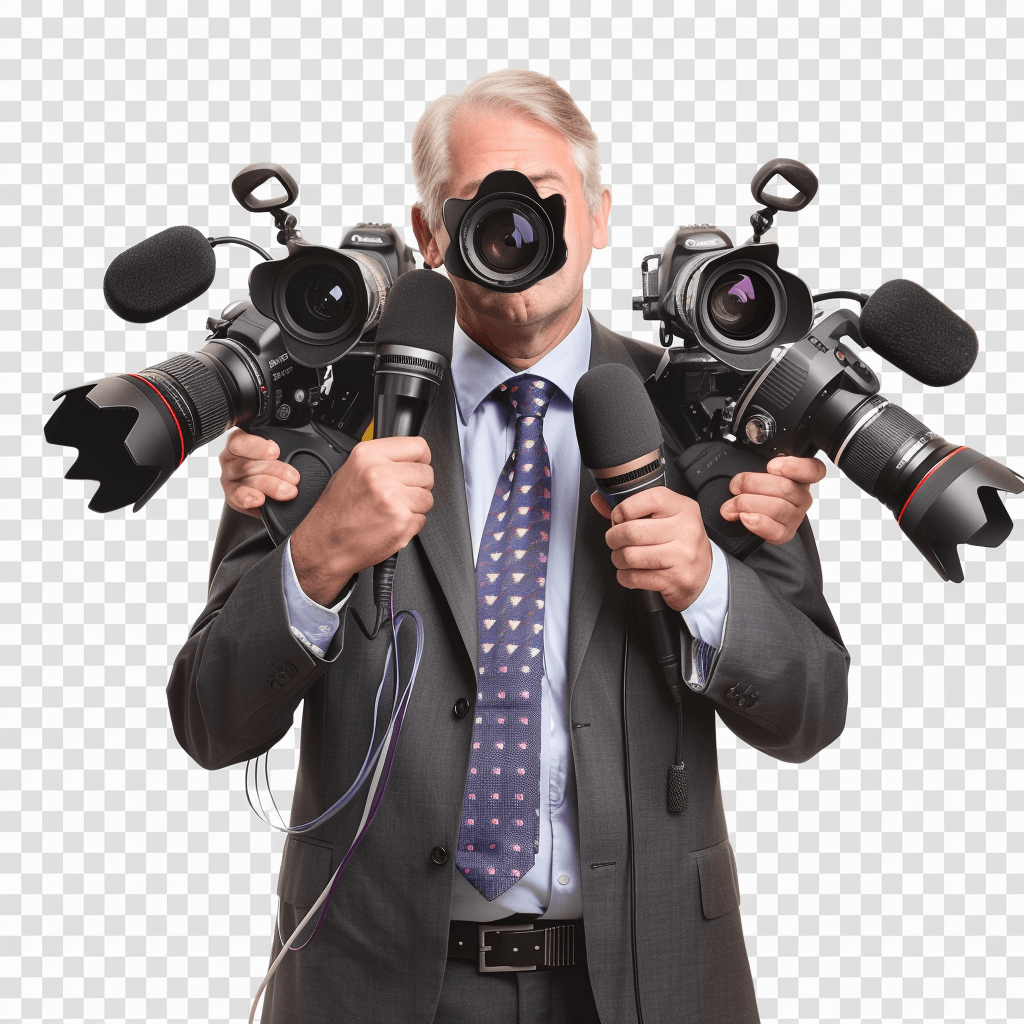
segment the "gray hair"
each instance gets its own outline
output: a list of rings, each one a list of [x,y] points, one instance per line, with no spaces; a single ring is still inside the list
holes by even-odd
[[[417,189],[421,197],[420,207],[431,230],[436,230],[440,224],[444,189],[451,175],[450,132],[457,113],[466,108],[504,113],[537,121],[554,129],[570,143],[576,166],[581,175],[585,200],[591,216],[597,212],[602,194],[598,139],[590,123],[571,97],[554,79],[533,71],[522,69],[506,69],[485,75],[473,81],[458,94],[447,94],[431,102],[416,125],[412,142],[412,166]]]

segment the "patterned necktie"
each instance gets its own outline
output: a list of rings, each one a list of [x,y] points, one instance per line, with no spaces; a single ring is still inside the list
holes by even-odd
[[[550,465],[542,430],[543,418],[556,388],[549,381],[525,375],[509,380],[496,391],[510,403],[517,416],[514,448],[500,474],[481,539],[477,567],[479,640],[477,697],[470,764],[456,855],[459,870],[488,900],[494,900],[519,880],[534,864],[538,848],[544,601],[550,513]]]

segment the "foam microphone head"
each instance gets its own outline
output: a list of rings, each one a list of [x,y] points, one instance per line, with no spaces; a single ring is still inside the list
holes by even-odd
[[[374,437],[412,436],[421,433],[438,386],[449,371],[455,322],[455,292],[447,278],[431,270],[412,270],[400,276],[390,290],[377,328],[374,370]]]
[[[574,421],[583,463],[590,471],[600,492],[613,507],[639,491],[665,484],[664,458],[661,452],[662,436],[656,412],[641,381],[635,372],[620,364],[605,364],[591,369],[578,381],[573,400]]]
[[[861,335],[869,347],[917,380],[930,386],[948,386],[964,378],[974,364],[978,351],[978,340],[973,328],[924,288],[910,281],[900,279],[884,283],[870,296],[860,316]]]
[[[104,297],[110,309],[123,320],[134,323],[149,323],[166,316],[206,292],[214,281],[216,262],[212,246],[202,233],[190,226],[176,226],[167,229],[125,250],[114,259],[104,275],[103,286]]]
[[[576,431],[583,464],[591,471],[617,468],[643,457],[660,448],[662,436],[656,412],[646,390],[637,374],[622,364],[609,363],[593,367],[579,379],[573,398],[573,409]]]

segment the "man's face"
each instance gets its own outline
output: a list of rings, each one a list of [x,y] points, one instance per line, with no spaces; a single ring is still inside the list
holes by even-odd
[[[450,140],[452,172],[443,197],[472,199],[484,178],[495,170],[514,169],[528,176],[542,198],[557,193],[563,196],[566,206],[564,234],[569,258],[559,271],[519,293],[494,292],[474,282],[452,277],[460,310],[510,325],[537,325],[570,311],[582,302],[583,276],[593,248],[603,248],[607,242],[607,222],[610,197],[606,191],[597,213],[593,216],[588,212],[580,176],[569,144],[556,130],[525,118],[464,109],[452,125]],[[433,235],[424,223],[416,224],[420,250],[429,264],[440,265],[450,239],[442,223]]]

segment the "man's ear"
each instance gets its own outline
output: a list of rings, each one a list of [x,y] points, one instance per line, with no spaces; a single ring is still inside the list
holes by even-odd
[[[611,204],[611,195],[609,190],[605,189],[602,193],[598,208],[594,216],[594,230],[592,244],[593,248],[601,249],[607,246],[609,232],[608,225]]]
[[[419,250],[426,265],[434,269],[439,268],[443,263],[443,256],[419,204],[414,204],[411,209],[412,227],[419,246]]]

